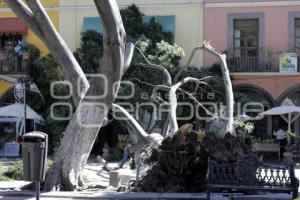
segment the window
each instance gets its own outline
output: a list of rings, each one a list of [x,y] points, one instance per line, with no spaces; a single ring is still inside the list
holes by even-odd
[[[23,40],[23,36],[18,34],[2,34],[4,35],[0,35],[0,49],[11,48],[15,47],[18,43],[18,42]]]
[[[82,30],[81,28],[81,33],[86,32],[88,30],[93,30],[99,33],[103,33],[104,31],[104,29],[102,21],[99,17],[85,17],[83,21]]]
[[[154,17],[155,22],[159,23],[162,27],[163,32],[164,31],[173,33],[174,36],[175,34],[175,16],[173,15],[165,15],[161,16],[143,16],[143,23],[149,23],[152,18]]]
[[[296,18],[295,21],[295,29],[294,38],[295,36],[294,41],[294,48],[299,50],[300,48],[300,18]]]
[[[257,57],[258,55],[258,19],[235,19],[234,22],[234,33],[233,37],[234,49],[234,56],[235,58],[246,57]]]
[[[174,36],[175,32],[175,16],[173,15],[164,15],[162,16],[144,16],[142,17],[143,23],[149,23],[152,18],[154,17],[155,22],[159,23],[162,27],[163,31],[170,32],[172,32]],[[99,33],[103,33],[104,29],[103,23],[101,19],[98,17],[85,17],[83,21],[83,24],[81,29],[81,33],[82,33],[88,30],[94,30],[98,32]]]
[[[0,18],[0,49],[14,47],[18,42],[23,40],[23,36],[27,35],[27,28],[26,24],[19,19],[17,18]]]

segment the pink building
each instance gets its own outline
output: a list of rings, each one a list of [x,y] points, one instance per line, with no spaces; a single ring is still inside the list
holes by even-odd
[[[244,1],[236,0],[204,0],[204,40],[210,40],[213,46],[219,51],[226,51],[229,65],[233,80],[235,91],[240,92],[246,95],[251,99],[255,101],[263,102],[266,109],[281,104],[286,98],[290,98],[294,103],[300,106],[300,70],[299,62],[300,42],[300,1],[294,0],[248,0]],[[270,117],[258,122],[256,133],[267,133],[270,135],[274,126],[283,126],[287,125],[276,117]],[[279,57],[284,53],[292,53],[289,62],[294,61],[294,65],[288,70],[283,69],[285,65],[280,65]],[[204,66],[210,66],[217,61],[208,54],[204,54]],[[299,134],[299,120],[297,120],[292,129]]]

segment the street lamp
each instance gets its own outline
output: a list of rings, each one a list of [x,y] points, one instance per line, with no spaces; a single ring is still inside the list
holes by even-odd
[[[23,121],[24,125],[24,130],[23,128],[24,135],[26,132],[26,113],[27,115],[26,106],[26,93],[30,85],[30,81],[29,78],[25,77],[19,79],[17,84],[15,86],[14,91],[14,95],[17,102],[22,103],[23,103],[24,107],[24,119]]]

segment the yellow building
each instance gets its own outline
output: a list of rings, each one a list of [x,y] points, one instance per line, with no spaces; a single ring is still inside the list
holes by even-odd
[[[1,47],[5,46],[5,41],[1,41],[4,39],[4,40],[10,36],[4,36],[7,35],[20,35],[17,37],[20,37],[28,43],[34,44],[36,46],[40,49],[42,55],[46,55],[48,52],[47,48],[44,45],[34,33],[29,29],[27,29],[27,27],[21,20],[17,18],[15,14],[9,9],[7,7],[3,0],[0,0],[0,24],[1,44],[2,42]],[[59,0],[41,0],[42,4],[44,5],[46,9],[48,14],[56,28],[59,28],[59,12],[58,8],[59,4]],[[2,26],[2,24],[8,25],[8,22],[9,24],[9,28],[6,28],[6,26]],[[10,23],[9,22],[16,22],[14,23]]]
[[[173,32],[175,38],[175,42],[185,50],[186,55],[190,55],[193,48],[203,41],[203,0],[150,0],[146,1],[136,0],[116,0],[120,9],[125,8],[134,3],[146,17],[155,17],[157,21],[162,23],[164,29]],[[73,51],[77,49],[80,45],[80,33],[89,28],[94,28],[101,31],[102,27],[99,23],[99,16],[93,1],[89,0],[60,0],[60,22],[59,29],[62,36]],[[202,65],[202,54],[198,53],[192,63],[197,66]],[[181,62],[186,63],[187,57]]]
[[[158,22],[162,24],[164,30],[173,32],[175,38],[175,42],[184,49],[186,55],[190,55],[193,48],[199,44],[203,39],[203,0],[150,0],[146,1],[136,0],[116,0],[120,9],[125,8],[133,4],[139,7],[140,11],[146,15],[146,20],[155,17]],[[88,28],[94,28],[99,30],[103,28],[99,21],[99,15],[92,0],[41,0],[52,21],[73,52],[80,46],[81,33]],[[0,50],[7,45],[15,45],[21,40],[27,43],[33,44],[40,49],[42,56],[48,55],[48,51],[44,44],[39,39],[27,26],[10,11],[2,0],[0,0]],[[202,66],[202,53],[198,53],[191,63],[197,66]],[[0,84],[0,97],[6,90],[10,84],[2,81]],[[181,62],[185,64],[187,57]],[[0,68],[0,74],[2,73]],[[0,61],[1,63],[1,54]]]
[[[48,50],[38,37],[32,32],[22,20],[18,19],[14,13],[7,7],[3,0],[0,0],[0,51],[5,49],[7,47],[11,46],[13,47],[21,41],[24,43],[29,43],[35,45],[40,51],[42,56],[48,55]],[[59,0],[40,0],[46,9],[54,25],[59,29]],[[9,88],[13,86],[7,82],[0,80],[0,96]],[[5,66],[1,64],[0,75],[11,75],[11,71],[15,74],[18,73],[18,70],[8,71],[10,70],[4,70]],[[2,63],[2,58],[0,58],[0,62]]]

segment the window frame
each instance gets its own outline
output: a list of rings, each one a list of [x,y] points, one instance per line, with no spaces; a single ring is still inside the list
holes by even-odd
[[[250,50],[256,49],[256,55],[252,57],[257,57],[258,57],[259,53],[259,27],[259,18],[234,18],[233,21],[233,57],[235,57],[235,53],[237,49],[238,50],[240,51],[240,57],[251,57],[248,54]],[[254,37],[255,41],[256,47],[248,47],[248,42],[249,38],[251,39],[252,37],[248,37],[247,35],[242,37],[236,37],[235,33],[236,31],[237,30],[252,30],[256,31],[256,33]],[[248,22],[251,21],[255,21],[256,25],[254,26],[238,27],[237,27],[236,23],[239,22]],[[239,40],[239,42],[244,41],[244,45],[243,47],[239,45],[241,47],[236,47],[236,40]],[[242,50],[244,50],[245,51],[244,55],[241,54]]]
[[[299,21],[300,22],[300,18],[300,17],[296,17],[295,19],[294,17],[294,49],[296,50],[300,50],[300,43],[298,47],[296,45],[296,40],[299,39],[300,41],[300,34],[298,37],[296,33],[298,27],[299,31],[300,29],[300,23],[299,24],[298,26],[296,22],[298,19]]]

